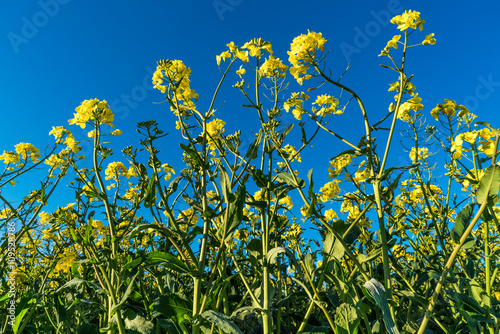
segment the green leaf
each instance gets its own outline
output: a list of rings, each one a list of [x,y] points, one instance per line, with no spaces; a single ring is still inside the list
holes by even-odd
[[[212,323],[219,327],[224,333],[229,334],[244,334],[230,319],[230,318],[223,314],[212,310],[209,310],[202,313],[201,316]]]
[[[152,251],[147,254],[147,259],[149,263],[159,261],[163,265],[179,273],[184,274],[189,272],[189,271],[186,265],[174,255],[165,252],[157,251]]]
[[[177,189],[180,182],[183,178],[183,176],[179,176],[177,177],[171,181],[166,191],[166,197],[168,197],[174,193]]]
[[[480,181],[478,188],[476,192],[476,198],[478,203],[481,204],[487,201],[488,206],[493,206],[499,203],[500,198],[498,195],[500,184],[500,166],[496,165],[487,168],[484,175]]]
[[[155,333],[155,328],[154,324],[146,319],[140,315],[130,310],[126,310],[126,317],[124,320],[125,325],[128,334],[151,334]]]
[[[296,176],[298,183],[296,182],[291,174],[286,172],[279,172],[281,173],[277,173],[277,177],[278,177],[284,181],[287,184],[295,188],[304,188],[305,186],[305,181],[297,177]]]
[[[302,333],[305,334],[320,334],[329,333],[330,331],[330,327],[322,326],[316,326],[308,324],[306,324],[305,329]]]
[[[189,322],[192,313],[191,309],[192,308],[188,306],[188,302],[176,294],[172,294],[168,294],[159,296],[160,297],[156,298],[153,304],[155,310],[162,314],[166,317],[171,319],[178,324],[186,322]]]
[[[314,183],[313,180],[313,169],[310,169],[307,176],[310,185],[308,191],[308,193],[311,199],[311,202],[306,213],[306,218],[308,218],[315,212],[315,208],[317,200],[313,190]]]
[[[32,304],[36,303],[36,299],[31,297],[24,296],[16,307],[16,312],[15,310],[16,315],[14,320],[14,324],[12,327],[15,334],[19,333],[18,332],[19,327],[27,311],[31,308],[31,304]]]
[[[224,223],[228,225],[223,227],[225,228],[220,228],[217,233],[217,236],[222,239],[223,238],[226,242],[232,236],[232,232],[236,229],[243,220],[243,209],[245,202],[246,189],[244,183],[237,188],[235,195],[234,194],[235,198],[233,202],[228,204],[228,217],[226,222]],[[225,232],[225,235],[221,235]]]
[[[473,297],[479,305],[490,308],[491,306],[491,300],[487,293],[486,292],[476,280],[471,279],[469,282],[468,291],[469,289],[469,295]]]
[[[155,172],[152,176],[149,182],[146,192],[144,205],[147,208],[151,207],[154,203],[155,199],[155,192],[156,194],[155,188],[157,173]]]
[[[336,329],[338,334],[355,334],[358,332],[358,328],[360,321],[357,315],[355,308],[349,304],[344,303],[336,308],[335,321]]]
[[[262,142],[263,131],[261,128],[257,134],[256,139],[251,143],[245,156],[250,159],[256,159],[258,155],[258,150],[260,146],[261,140]]]
[[[386,296],[384,287],[381,283],[376,280],[372,278],[372,279],[364,284],[364,287],[368,290],[383,313],[383,317],[384,321],[387,331],[391,334],[400,334],[392,318]]]
[[[367,262],[377,258],[378,257],[382,254],[382,248],[375,248],[367,254],[359,254],[358,257],[358,261],[361,263]]]
[[[236,197],[232,194],[231,189],[231,182],[227,173],[227,172],[223,166],[220,166],[219,169],[220,178],[221,182],[221,188],[223,196],[226,202],[226,203],[230,203],[234,201]]]
[[[475,204],[467,204],[457,215],[455,220],[455,224],[450,234],[454,242],[458,244],[463,234],[467,227],[470,223],[474,214],[474,208]],[[466,240],[466,244],[462,247],[465,249],[472,247],[474,240],[470,235]]]
[[[328,232],[325,238],[324,244],[323,251],[326,254],[330,254],[335,258],[339,260],[344,256],[345,252],[345,250],[343,246],[340,242],[336,240],[335,236],[330,232]]]
[[[180,146],[195,162],[195,164],[199,167],[200,167],[204,164],[203,163],[197,151],[181,143]]]
[[[140,269],[132,278],[130,281],[130,282],[120,301],[111,309],[110,314],[111,316],[115,314],[115,313],[128,298],[130,295],[132,291],[133,286],[136,278],[141,271]]]

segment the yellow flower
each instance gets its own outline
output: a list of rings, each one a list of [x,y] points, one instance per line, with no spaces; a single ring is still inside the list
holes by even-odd
[[[288,209],[292,209],[293,207],[293,202],[290,196],[287,196],[279,200],[279,204],[283,205]]]
[[[313,110],[318,116],[323,116],[332,114],[341,114],[344,112],[341,110],[335,110],[339,103],[338,100],[329,95],[318,95],[316,101],[312,104],[316,104],[322,108]]]
[[[243,67],[243,65],[241,65],[239,69],[239,70],[236,71],[236,74],[239,75],[240,78],[242,78],[241,76],[246,73],[246,69],[241,67]]]
[[[1,155],[0,156],[0,160],[3,160],[4,164],[11,164],[9,163],[15,164],[19,162],[20,160],[20,156],[13,152],[3,151],[5,152]]]
[[[317,33],[308,31],[307,35],[305,34],[295,37],[290,47],[290,51],[287,52],[289,56],[289,61],[292,65],[290,72],[301,86],[303,81],[311,78],[311,75],[307,74],[307,70],[310,64],[314,60],[317,50],[324,52],[324,45],[327,40],[323,38],[321,33]]]
[[[105,175],[106,175],[105,179],[107,180],[112,179],[118,180],[118,176],[127,176],[128,174],[128,170],[124,165],[123,163],[119,162],[113,162],[109,163],[105,171]]]
[[[284,77],[286,72],[288,68],[288,66],[284,65],[280,59],[270,55],[261,66],[259,70],[259,73],[264,77],[265,77],[269,78],[273,76],[276,77]]]
[[[234,234],[234,238],[241,241],[247,243],[249,239],[248,236],[248,232],[245,230],[247,229],[239,228],[241,229],[237,229]]]
[[[433,39],[434,33],[430,33],[432,34],[427,35],[422,43],[422,45],[434,45],[436,44],[436,40],[434,37]]]
[[[63,166],[65,162],[66,161],[62,158],[57,154],[53,154],[47,159],[43,162],[53,168],[61,168],[62,164]]]
[[[49,133],[49,135],[54,135],[55,138],[57,143],[59,143],[60,139],[64,136],[65,133],[69,133],[69,131],[64,128],[65,127],[59,126],[57,127],[52,127],[52,129]]]
[[[462,118],[466,116],[469,112],[467,108],[463,105],[459,104],[452,100],[444,99],[445,103],[441,104],[437,104],[435,108],[431,110],[431,115],[437,120],[439,120],[439,115],[445,115],[449,118],[453,117],[457,112],[458,111],[460,111],[458,115],[459,118]]]
[[[330,161],[330,165],[328,169],[329,173],[329,177],[332,178],[336,176],[342,172],[343,168],[347,166],[352,163],[352,156],[348,154],[344,154]]]
[[[33,145],[29,143],[20,143],[15,146],[16,153],[20,155],[22,158],[26,160],[29,156],[33,162],[38,162],[41,156],[39,153],[39,149],[38,149]]]
[[[416,11],[408,10],[401,15],[398,15],[391,19],[391,23],[398,25],[398,29],[402,31],[408,29],[408,28],[415,29],[418,27],[421,31],[423,28],[423,23],[425,23],[425,21],[420,19],[420,13]]]
[[[335,179],[330,182],[325,184],[320,190],[321,194],[320,194],[319,198],[323,203],[338,196],[339,192],[340,194],[340,189],[338,185],[341,181]]]
[[[121,135],[123,132],[119,129],[117,129],[110,132],[112,133],[110,134],[115,135]]]
[[[428,148],[418,148],[418,155],[416,151],[417,151],[415,147],[413,147],[410,152],[409,154],[410,158],[414,164],[417,160],[422,160],[427,158],[429,156],[428,152]]]
[[[9,208],[7,208],[1,211],[0,212],[0,219],[5,219],[12,215],[12,210]]]
[[[220,54],[221,55],[216,56],[217,65],[220,65],[221,61],[225,61],[226,58],[230,58],[231,57],[231,53],[228,51],[226,51]]]
[[[303,110],[302,105],[304,101],[309,99],[309,96],[303,92],[299,93],[298,92],[294,92],[290,98],[285,102],[283,106],[286,112],[290,112],[289,111],[292,107],[296,107],[295,108],[292,112],[295,118],[299,120],[303,119],[302,118],[302,114],[305,113],[304,108]]]
[[[82,129],[85,128],[87,123],[93,120],[101,124],[106,124],[114,127],[113,123],[114,119],[114,115],[109,106],[106,100],[99,101],[96,97],[95,99],[83,101],[75,110],[74,118],[68,121],[69,125],[74,124],[79,125]]]
[[[333,220],[334,219],[338,219],[338,216],[336,212],[332,209],[329,209],[325,211],[324,215],[326,220],[329,221]]]
[[[171,109],[175,110],[177,106],[186,108],[194,108],[195,106],[193,100],[197,101],[199,96],[195,91],[190,88],[190,82],[189,77],[191,73],[191,69],[186,66],[181,60],[161,60],[157,62],[157,68],[152,77],[154,88],[159,90],[165,94],[167,86],[161,84],[166,80],[170,88],[169,93],[169,98],[175,106],[171,106]]]
[[[162,167],[165,173],[166,173],[164,177],[165,181],[169,181],[173,173],[174,175],[175,173],[175,169],[174,171],[173,167],[168,164],[164,164],[160,167]]]
[[[386,48],[387,49],[392,47],[393,48],[397,49],[398,47],[398,42],[401,37],[401,35],[394,35],[391,40],[387,43]]]
[[[39,215],[40,219],[39,220],[41,224],[46,224],[52,220],[52,216],[49,214],[45,212],[40,212]]]
[[[290,163],[294,161],[301,162],[301,158],[299,154],[297,154],[296,148],[288,144],[283,147],[283,151],[289,156],[286,158]],[[283,162],[278,162],[278,166],[281,168],[285,167],[287,165]]]
[[[400,107],[398,111],[398,119],[402,120],[407,122],[412,120],[412,116],[410,111],[412,111],[416,112],[420,110],[423,110],[423,106],[420,102],[423,100],[417,95],[419,94],[414,94],[414,96],[410,99],[400,105]]]

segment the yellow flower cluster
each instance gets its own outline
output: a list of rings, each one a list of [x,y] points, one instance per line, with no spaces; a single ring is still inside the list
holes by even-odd
[[[284,103],[284,108],[288,113],[290,109],[290,108],[294,107],[293,111],[292,112],[294,116],[297,120],[302,120],[302,114],[306,113],[302,106],[304,101],[308,100],[309,96],[303,92],[297,93],[299,92],[294,92],[290,98]]]
[[[65,134],[66,134],[66,139],[65,137],[64,143],[67,147],[67,148],[76,153],[81,149],[78,145],[79,142],[75,140],[71,132],[63,127],[61,126],[57,126],[59,127],[52,127],[52,129],[49,133],[49,135],[54,135],[55,139],[56,139],[56,143],[58,143],[62,142],[62,140]]]
[[[417,160],[422,160],[426,159],[429,155],[428,152],[428,148],[418,148],[418,152],[417,154],[417,150],[414,146],[409,153],[410,158],[414,164]]]
[[[298,242],[300,236],[302,232],[302,229],[300,225],[295,223],[291,225],[289,229],[283,237],[283,239],[287,240],[290,244],[290,248],[294,249]]]
[[[214,120],[208,123],[207,123],[206,127],[207,129],[207,133],[210,135],[209,140],[214,140],[221,137],[221,133],[225,132],[224,125],[227,124],[223,121],[219,119],[214,119]]]
[[[29,143],[20,143],[14,146],[17,154],[18,154],[23,158],[21,159],[27,160],[29,156],[29,158],[34,162],[38,162],[41,156],[39,153],[40,151],[33,145]]]
[[[173,167],[168,164],[164,164],[160,167],[162,167],[164,172],[166,173],[164,177],[164,180],[167,181],[171,179],[172,174],[175,174],[175,169],[174,171]]]
[[[9,164],[15,164],[19,162],[20,161],[20,157],[16,153],[7,151],[3,151],[5,152],[1,155],[0,156],[0,160],[3,160],[4,164],[8,165]]]
[[[416,11],[408,10],[401,15],[398,15],[391,19],[391,23],[398,25],[398,29],[402,31],[409,29],[407,28],[415,29],[420,28],[418,29],[423,30],[423,23],[425,23],[425,21],[420,18],[420,13]]]
[[[427,35],[422,43],[422,45],[435,45],[436,43],[436,39],[432,36],[434,36],[434,33],[430,33],[432,34]]]
[[[340,181],[335,179],[334,180],[325,184],[320,190],[321,194],[320,193],[319,198],[323,203],[338,196],[340,192],[340,190],[338,183],[339,185]]]
[[[341,114],[344,112],[341,110],[335,110],[339,103],[338,99],[336,99],[329,95],[318,95],[316,101],[312,103],[317,105],[322,108],[318,109],[313,109],[313,111],[317,115],[322,117],[326,115],[335,114]]]
[[[260,58],[262,54],[261,50],[264,50],[268,52],[272,55],[273,53],[272,46],[270,42],[264,41],[260,38],[256,38],[246,43],[242,46],[242,49],[246,49],[248,50],[248,54],[252,57]]]
[[[133,167],[130,167],[128,170],[122,162],[112,162],[110,163],[109,163],[105,171],[105,175],[106,175],[105,179],[107,180],[111,179],[118,180],[119,176],[125,176],[129,178],[133,176],[137,176],[137,174]]]
[[[326,220],[326,221],[330,221],[334,219],[338,219],[338,216],[336,212],[332,209],[329,209],[325,211],[324,216]]]
[[[198,214],[193,210],[195,209],[189,208],[191,209],[184,210],[180,212],[177,218],[182,224],[186,224],[185,229],[186,231],[187,229],[187,225],[194,226],[197,224],[199,218]]]
[[[453,117],[458,112],[459,112],[457,117],[462,118],[465,116],[469,113],[468,109],[463,105],[459,104],[452,100],[445,99],[445,103],[441,104],[437,104],[435,108],[431,110],[431,115],[437,120],[439,120],[439,115],[445,115],[449,118]]]
[[[304,80],[309,80],[312,76],[306,73],[310,65],[314,61],[317,50],[324,52],[324,45],[327,40],[323,38],[321,33],[312,32],[308,31],[308,34],[303,34],[294,38],[293,42],[291,44],[290,51],[287,52],[289,56],[289,61],[292,65],[290,72],[301,86]]]
[[[12,215],[12,211],[13,212],[10,208],[5,208],[5,209],[0,211],[0,219],[5,219]]]
[[[328,169],[330,178],[333,178],[339,175],[343,170],[343,168],[347,166],[352,163],[352,156],[349,154],[344,154],[340,156],[335,158],[330,161],[330,165]]]
[[[259,74],[264,77],[270,78],[273,77],[285,77],[288,66],[283,64],[281,60],[278,58],[276,58],[272,55],[270,55],[261,66],[259,70]]]
[[[183,107],[194,108],[196,104],[191,100],[197,101],[199,96],[195,91],[190,88],[190,82],[189,77],[191,73],[191,69],[186,66],[181,60],[160,60],[157,64],[157,68],[152,79],[154,87],[164,93],[167,91],[167,86],[163,84],[165,80],[169,87],[168,95],[174,105]],[[172,105],[170,109],[175,109]]]
[[[293,202],[290,196],[287,196],[279,200],[279,204],[283,205],[288,209],[292,209],[293,207]]]
[[[106,100],[99,101],[96,97],[95,99],[83,101],[75,110],[74,118],[69,120],[68,122],[70,125],[74,124],[79,125],[82,129],[86,127],[86,124],[93,120],[100,124],[106,124],[113,127],[114,115],[110,108]]]
[[[54,169],[58,168],[62,168],[60,167],[65,164],[65,160],[58,154],[54,154],[44,161],[44,163],[48,165],[52,168]]]
[[[381,52],[378,56],[380,57],[385,56],[387,56],[389,53],[389,49],[392,48],[397,49],[399,40],[401,37],[401,35],[394,35],[391,40],[388,41],[386,46]]]
[[[423,106],[420,102],[423,100],[417,95],[419,94],[414,94],[414,96],[402,104],[401,104],[399,108],[397,117],[401,120],[406,122],[410,122],[415,118],[413,117],[419,115],[419,113],[412,115],[412,111],[414,112],[418,112],[419,110],[423,110]]]
[[[288,144],[283,147],[283,151],[289,156],[287,158],[290,163],[294,161],[301,162],[302,162],[301,158],[299,154],[297,154],[296,148]],[[277,162],[278,166],[281,168],[285,167],[287,165],[283,162]]]
[[[240,240],[245,243],[247,243],[249,239],[248,233],[246,229],[242,228],[235,230],[234,237],[235,239]]]

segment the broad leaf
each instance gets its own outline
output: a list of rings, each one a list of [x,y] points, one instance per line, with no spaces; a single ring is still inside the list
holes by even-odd
[[[212,310],[209,310],[202,313],[201,316],[212,323],[219,327],[224,333],[229,334],[244,334],[230,319],[230,318],[223,314]]]
[[[336,310],[335,321],[336,329],[338,334],[355,334],[358,332],[358,328],[360,321],[357,315],[356,310],[353,306],[349,304],[344,303],[337,307]]]
[[[167,295],[162,295],[155,299],[153,304],[156,311],[162,314],[166,317],[171,319],[178,324],[188,322],[191,317],[192,312],[190,307],[188,306],[188,302],[179,296],[175,294],[165,294]]]
[[[500,199],[498,195],[500,183],[500,166],[495,165],[487,168],[484,175],[480,181],[476,194],[477,202],[481,204],[486,201],[488,205],[493,206],[499,203]]]
[[[376,280],[372,278],[372,279],[364,284],[364,287],[368,290],[383,313],[383,317],[386,328],[390,334],[400,334],[392,318],[386,296],[384,287],[381,283]]]
[[[468,225],[469,225],[474,214],[474,208],[475,204],[469,204],[464,207],[456,217],[454,226],[450,233],[452,238],[455,243],[459,243],[462,236]],[[474,239],[469,236],[466,240],[466,242],[463,247],[465,249],[469,248],[473,245]]]

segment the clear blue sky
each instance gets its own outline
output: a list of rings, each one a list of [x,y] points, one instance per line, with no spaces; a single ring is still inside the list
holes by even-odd
[[[138,144],[135,128],[137,122],[152,119],[158,120],[161,129],[171,133],[164,142],[172,151],[172,160],[163,162],[174,164],[179,155],[178,143],[179,137],[174,128],[174,118],[167,106],[152,104],[163,100],[161,93],[152,89],[151,75],[158,59],[182,59],[192,70],[191,85],[200,95],[199,105],[203,110],[207,107],[220,76],[214,57],[227,49],[226,44],[233,40],[238,46],[257,36],[272,42],[275,56],[287,61],[287,51],[293,38],[309,30],[323,33],[327,40],[326,49],[330,51],[327,61],[336,79],[349,64],[350,68],[342,82],[357,91],[367,106],[370,119],[374,122],[384,115],[394,94],[387,92],[388,84],[397,80],[395,74],[378,66],[386,60],[377,56],[391,37],[399,32],[388,20],[407,9],[418,10],[426,22],[415,42],[422,41],[426,34],[435,33],[436,45],[411,49],[408,58],[408,73],[415,73],[414,83],[427,113],[445,98],[454,99],[466,105],[483,120],[500,128],[500,68],[498,64],[500,3],[493,0],[475,2],[398,0],[382,1],[272,1],[228,0],[206,1],[106,1],[43,0],[3,2],[0,24],[2,118],[0,137],[0,152],[11,150],[18,142],[30,142],[41,148],[53,140],[47,135],[53,126],[63,125],[73,131],[78,141],[87,136],[77,126],[68,126],[67,121],[82,100],[96,98],[108,100],[116,116],[115,125],[125,133],[120,137],[114,137],[116,149]],[[246,125],[240,118],[250,110],[230,101],[235,92],[230,86],[235,82],[234,77],[226,83],[220,103],[227,102],[218,112],[217,116],[227,122],[230,131]],[[338,119],[338,132],[356,141],[363,132],[358,109],[354,106]],[[312,152],[317,157],[321,153],[325,160],[347,147],[319,141]],[[117,152],[110,161],[119,159],[121,153]],[[326,163],[321,165],[322,172],[326,170]]]

